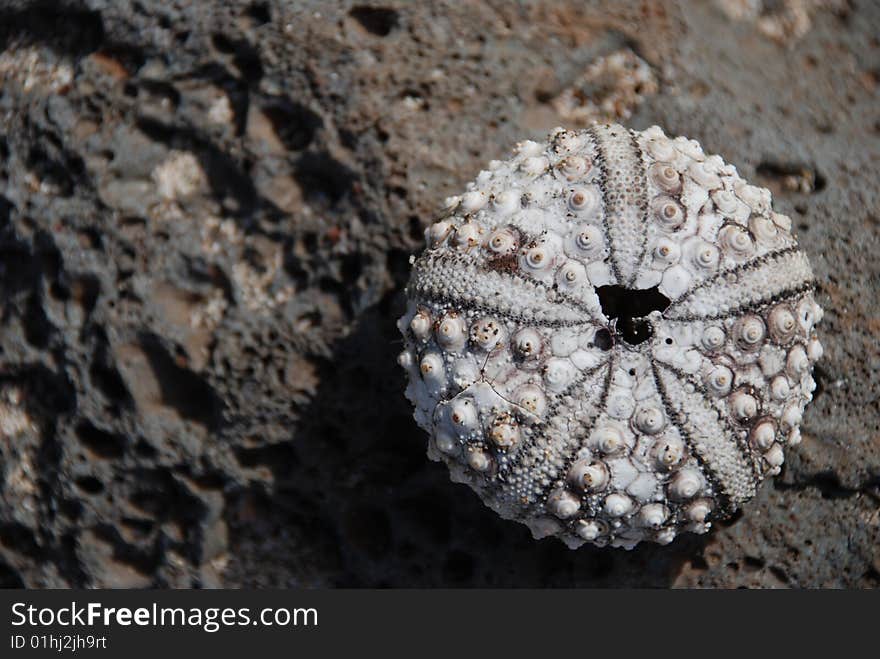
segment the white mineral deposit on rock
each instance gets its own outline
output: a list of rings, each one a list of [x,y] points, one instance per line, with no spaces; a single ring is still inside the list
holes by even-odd
[[[448,199],[446,214],[426,231],[427,247],[415,261],[407,290],[409,306],[398,324],[407,344],[399,359],[410,379],[406,394],[415,406],[415,419],[430,435],[428,455],[447,464],[454,480],[468,483],[492,510],[528,525],[536,537],[557,536],[573,548],[586,542],[630,548],[644,539],[666,544],[683,531],[706,533],[712,522],[729,516],[752,497],[763,478],[780,472],[784,447],[800,441],[798,424],[816,386],[810,372],[821,351],[814,329],[823,312],[813,299],[814,277],[790,230],[790,219],[771,210],[769,191],[747,184],[721,157],[706,155],[695,140],[667,137],[658,126],[639,132],[616,125],[598,125],[583,131],[554,130],[546,143],[520,142],[509,161],[494,161],[461,196]]]

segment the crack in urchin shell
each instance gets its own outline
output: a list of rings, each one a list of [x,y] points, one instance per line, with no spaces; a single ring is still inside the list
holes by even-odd
[[[603,383],[601,388],[597,407],[601,409],[606,404],[611,379],[613,364],[613,355],[610,355],[607,362],[597,367],[578,382],[577,386],[583,385],[587,380],[589,375],[601,374],[599,370],[605,369],[605,375],[602,379]],[[578,453],[583,447],[584,441],[600,417],[600,412],[591,416],[589,425],[584,426],[579,437],[581,441],[572,445],[569,449],[560,472],[565,473],[576,459]],[[551,482],[542,490],[536,498],[536,505],[546,500],[549,492],[556,484]],[[552,418],[558,418],[559,406],[555,407]],[[572,392],[576,391],[577,387],[572,386]],[[534,504],[530,510],[534,512]]]
[[[399,360],[410,376],[406,395],[415,403],[415,420],[430,433],[429,456],[447,463],[454,479],[466,482],[500,515],[527,523],[537,538],[554,534],[572,547],[586,542],[630,548],[643,539],[667,543],[682,531],[706,532],[712,520],[727,517],[753,496],[762,478],[779,472],[785,446],[799,441],[798,422],[815,386],[810,367],[822,354],[813,329],[822,312],[811,296],[816,282],[790,231],[790,219],[771,211],[769,192],[749,185],[717,156],[706,156],[694,140],[667,138],[657,126],[640,133],[612,125],[576,132],[554,130],[548,143],[522,142],[508,161],[494,161],[426,232],[428,248],[414,263],[407,313],[398,322],[407,345]],[[633,292],[652,290],[669,302],[651,313]],[[646,330],[629,335],[620,317]],[[615,295],[600,299],[598,289],[611,286]]]
[[[535,430],[546,431],[555,419],[560,418],[559,413],[562,406],[562,399],[573,394],[593,376],[600,374],[603,369],[607,369],[603,387],[599,396],[599,408],[603,405],[606,399],[611,372],[611,363],[614,356],[609,356],[608,361],[597,366],[593,369],[585,372],[563,392],[558,395],[549,406],[547,421],[539,425]],[[533,502],[517,515],[518,520],[527,518],[529,512],[546,499],[548,491],[555,485],[551,482],[536,494]],[[520,450],[513,456],[513,460],[507,463],[504,473],[499,472],[498,477],[499,481],[503,481],[505,476],[519,466],[517,457],[523,454],[525,450]],[[582,445],[574,442],[569,448],[564,462],[565,466],[557,471],[565,472],[565,468],[570,465]],[[591,426],[583,429],[589,431],[599,415],[595,415],[591,420]],[[490,490],[490,494],[497,495],[499,487],[494,490]],[[525,445],[521,448],[526,449],[529,445]]]

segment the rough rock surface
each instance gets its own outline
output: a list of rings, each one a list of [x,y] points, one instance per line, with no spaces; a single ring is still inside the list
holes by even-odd
[[[791,3],[769,3],[762,17],[739,16],[729,3],[528,2],[328,3],[88,0],[53,2],[2,1],[0,11],[0,584],[35,586],[458,586],[877,586],[880,582],[880,247],[880,114],[880,7],[870,2]],[[556,540],[533,541],[525,528],[496,518],[465,486],[449,484],[445,468],[425,459],[423,435],[411,419],[395,357],[408,263],[439,203],[520,139],[541,136],[557,124],[583,125],[610,118],[639,129],[655,124],[693,138],[737,167],[744,178],[771,188],[779,211],[789,214],[818,280],[825,356],[814,373],[819,387],[802,423],[804,440],[741,515],[705,536],[682,537],[667,547],[568,550]]]

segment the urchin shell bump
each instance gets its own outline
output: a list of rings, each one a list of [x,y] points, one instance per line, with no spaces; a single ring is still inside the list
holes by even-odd
[[[427,248],[414,260],[407,291],[408,309],[398,323],[406,344],[399,361],[408,374],[407,396],[414,405],[416,422],[429,433],[428,456],[447,463],[453,479],[467,483],[499,515],[526,523],[536,537],[557,536],[573,548],[586,542],[630,548],[644,539],[666,544],[683,531],[702,533],[750,500],[763,478],[779,473],[786,447],[800,442],[799,421],[816,385],[810,372],[823,351],[814,330],[823,313],[813,298],[814,276],[792,233],[790,218],[773,211],[769,191],[748,184],[721,157],[705,155],[696,140],[667,137],[657,126],[639,132],[616,125],[598,125],[583,131],[554,130],[546,142],[521,141],[508,161],[492,161],[462,195],[450,198],[443,216],[426,230]]]

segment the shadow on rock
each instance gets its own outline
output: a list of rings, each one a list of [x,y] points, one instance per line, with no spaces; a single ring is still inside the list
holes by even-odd
[[[362,315],[353,332],[339,342],[322,371],[319,389],[303,415],[300,429],[271,464],[275,485],[272,493],[248,499],[249,517],[232,524],[241,544],[234,550],[238,557],[257,550],[266,564],[262,572],[278,574],[278,580],[299,583],[305,567],[296,555],[305,545],[300,534],[310,532],[309,545],[325,547],[313,557],[321,562],[321,575],[332,562],[336,582],[323,585],[390,587],[446,586],[531,587],[620,586],[669,587],[687,559],[699,560],[706,537],[684,536],[668,547],[644,544],[631,551],[585,547],[573,552],[554,539],[535,541],[524,526],[498,518],[466,486],[450,482],[446,468],[425,458],[426,434],[413,422],[410,405],[403,395],[405,379],[395,360],[401,345],[394,322],[404,304],[400,293],[390,295]],[[278,542],[290,530],[288,546]]]

